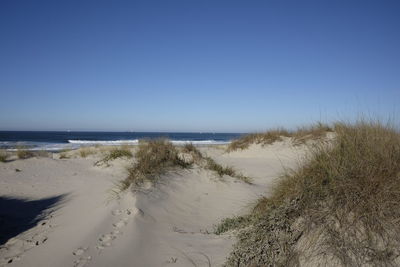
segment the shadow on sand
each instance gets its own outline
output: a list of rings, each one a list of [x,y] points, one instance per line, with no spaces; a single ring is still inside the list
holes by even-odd
[[[48,217],[53,212],[59,208],[61,204],[65,201],[67,194],[63,194],[57,196],[35,200],[2,196],[0,196],[0,246],[7,242],[10,238],[14,237],[23,232],[37,225],[38,222]]]

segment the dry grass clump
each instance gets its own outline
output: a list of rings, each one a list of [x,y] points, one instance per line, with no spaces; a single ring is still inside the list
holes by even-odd
[[[278,141],[283,141],[282,137],[291,137],[294,145],[298,145],[306,143],[306,141],[311,140],[318,140],[326,136],[326,132],[333,132],[332,128],[325,124],[319,122],[318,124],[312,125],[308,127],[301,127],[294,131],[290,131],[283,128],[279,128],[270,130],[263,133],[256,133],[245,135],[231,142],[226,150],[229,152],[231,151],[247,149],[251,144],[260,144],[264,146],[271,144]]]
[[[248,134],[243,136],[238,139],[235,140],[230,143],[227,149],[229,151],[242,150],[247,148],[252,144],[259,144],[264,145],[271,144],[277,141],[281,141],[283,136],[287,137],[291,136],[291,133],[287,130],[283,128],[279,128],[277,129],[269,130],[269,131],[262,133],[258,133]]]
[[[225,175],[230,176],[237,179],[249,184],[252,184],[252,179],[249,177],[244,175],[236,170],[231,166],[223,166],[210,157],[203,157],[202,159],[206,162],[203,165],[204,168],[212,171],[218,175],[219,177],[223,177]]]
[[[7,153],[5,151],[1,150],[0,151],[0,162],[6,162],[7,160]]]
[[[129,147],[127,146],[120,146],[122,147],[117,147],[113,148],[107,152],[107,154],[100,160],[95,163],[95,165],[99,165],[103,163],[107,164],[108,166],[108,162],[114,160],[118,158],[132,158],[133,156],[133,155]]]
[[[224,175],[233,176],[235,173],[235,171],[233,167],[229,166],[225,166],[225,167],[219,164],[213,159],[210,157],[206,157],[204,158],[206,163],[205,166],[205,168],[214,172],[220,177],[221,177]]]
[[[163,139],[158,140],[151,140],[139,143],[139,147],[135,155],[136,161],[131,168],[128,168],[129,176],[121,182],[120,189],[123,190],[127,189],[131,185],[138,186],[142,185],[146,180],[153,184],[157,183],[160,176],[168,171],[178,168],[184,169],[189,167],[191,164],[185,161],[180,157],[177,148],[170,142]]]
[[[334,130],[328,125],[319,122],[315,124],[308,127],[301,127],[299,128],[291,134],[291,137],[293,137],[293,142],[295,145],[304,144],[309,140],[320,140],[324,137],[325,137],[328,132],[333,132]]]
[[[231,166],[223,166],[215,161],[215,160],[208,156],[204,156],[193,144],[188,144],[183,147],[182,151],[185,153],[189,153],[193,158],[193,161],[201,167],[211,171],[215,173],[218,177],[222,177],[225,175],[233,177],[246,183],[251,184],[252,182],[251,178],[246,176],[241,173],[237,171]]]
[[[200,159],[204,157],[203,156],[201,152],[191,143],[187,144],[185,144],[182,149],[182,152],[185,153],[191,154],[194,158],[194,160]]]
[[[16,154],[19,159],[25,159],[30,158],[34,156],[34,153],[33,152],[28,150],[24,147],[19,147],[17,150]]]
[[[86,158],[87,156],[92,155],[96,153],[96,150],[94,148],[88,147],[81,147],[79,150],[79,154],[82,158]]]
[[[33,152],[33,155],[37,157],[50,157],[51,155],[51,153],[45,150],[40,150]]]
[[[271,197],[261,199],[252,214],[253,218],[246,229],[240,232],[238,242],[228,259],[227,266],[295,266],[303,256],[307,254],[308,260],[315,260],[322,265],[334,262],[344,266],[398,266],[398,257],[400,253],[400,133],[393,127],[376,122],[361,121],[353,125],[341,123],[335,125],[336,138],[329,143],[320,142],[312,145],[310,156],[304,165],[295,171],[286,173],[273,189]]]
[[[65,149],[61,150],[59,155],[59,159],[69,159],[70,157],[70,156],[69,152],[73,150],[71,149]]]
[[[139,188],[146,180],[152,184],[156,184],[161,176],[169,171],[188,168],[195,164],[198,166],[212,171],[220,177],[227,175],[243,181],[247,183],[251,183],[251,179],[236,171],[231,167],[224,167],[215,162],[211,157],[204,157],[202,153],[192,144],[187,144],[180,148],[175,146],[167,140],[160,139],[158,140],[140,141],[138,149],[135,154],[136,162],[128,170],[129,174],[127,178],[122,181],[119,186],[118,191],[124,191],[132,185]]]
[[[242,228],[248,226],[253,218],[253,217],[249,215],[245,216],[238,216],[231,218],[224,218],[219,224],[215,226],[214,234],[219,235],[228,231]]]

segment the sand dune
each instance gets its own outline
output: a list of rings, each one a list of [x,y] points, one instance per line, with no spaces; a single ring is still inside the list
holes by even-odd
[[[268,192],[268,189],[285,167],[295,167],[304,151],[301,147],[292,147],[289,142],[282,141],[265,147],[254,145],[247,150],[225,153],[223,149],[212,147],[201,147],[202,152],[210,156],[223,165],[231,165],[245,174],[252,177],[254,184],[250,185],[227,176],[221,180],[208,171],[196,168],[168,174],[167,182],[142,192],[124,192],[117,199],[110,192],[115,183],[126,176],[125,166],[129,164],[131,160],[117,160],[112,162],[110,166],[93,166],[99,157],[95,155],[84,158],[77,157],[68,159],[36,158],[0,163],[0,217],[2,228],[1,233],[0,266],[219,266],[224,262],[235,240],[230,234],[220,235],[213,234],[214,226],[223,218],[247,212],[256,199]]]

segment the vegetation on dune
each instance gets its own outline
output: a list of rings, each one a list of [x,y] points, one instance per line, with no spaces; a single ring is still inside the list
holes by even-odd
[[[175,146],[167,140],[160,139],[158,140],[151,140],[140,143],[137,151],[135,154],[136,161],[132,167],[128,168],[129,176],[121,182],[121,190],[125,190],[131,185],[138,186],[142,185],[146,180],[154,184],[157,182],[161,175],[166,173],[167,171],[179,168],[183,169],[188,168],[191,164],[179,157],[179,153]]]
[[[326,136],[326,132],[331,132],[332,130],[329,126],[322,123],[318,123],[309,127],[301,127],[294,131],[290,131],[283,128],[279,128],[270,130],[262,133],[258,133],[248,134],[241,137],[237,139],[230,143],[227,149],[228,152],[232,151],[239,150],[247,149],[251,144],[255,144],[268,145],[278,141],[282,141],[284,137],[291,137],[294,145],[299,145],[304,143],[309,140],[316,140]]]
[[[59,159],[69,159],[70,157],[70,155],[68,153],[72,150],[70,149],[65,149],[61,150],[59,155]]]
[[[1,150],[0,151],[0,162],[6,162],[7,160],[7,155],[5,151]]]
[[[228,147],[228,151],[233,151],[241,149],[242,150],[247,148],[252,144],[260,144],[264,145],[271,144],[277,141],[281,141],[283,136],[284,137],[289,137],[290,135],[289,131],[286,130],[282,128],[278,129],[274,129],[263,133],[254,133],[245,135],[231,142]]]
[[[215,162],[212,158],[203,156],[203,154],[192,144],[188,144],[182,147],[177,147],[167,140],[161,139],[156,140],[141,141],[135,155],[136,162],[128,169],[129,174],[127,178],[122,181],[119,186],[119,190],[125,190],[132,185],[135,187],[140,187],[143,183],[147,181],[153,184],[156,184],[161,176],[169,171],[180,169],[185,169],[195,165],[212,171],[220,177],[227,175],[243,181],[247,183],[251,183],[251,179],[237,172],[232,167],[224,167]]]
[[[389,266],[398,264],[397,259],[400,253],[400,133],[393,127],[376,122],[361,121],[353,125],[342,123],[335,124],[336,138],[328,142],[318,142],[310,145],[310,154],[304,165],[295,170],[287,172],[278,182],[273,189],[270,197],[261,199],[245,222],[236,219],[222,222],[220,232],[236,227],[243,228],[238,235],[238,240],[226,263],[227,266],[294,266],[299,264],[302,260],[306,262],[314,261],[321,265],[328,264],[347,266]]]
[[[188,144],[183,147],[183,152],[189,153],[193,158],[193,162],[197,164],[201,167],[205,169],[209,170],[215,173],[218,177],[222,177],[225,175],[233,177],[246,183],[251,184],[252,182],[251,178],[242,174],[236,170],[231,166],[223,166],[215,161],[214,159],[208,156],[204,156],[193,144]]]
[[[19,147],[17,150],[16,154],[19,159],[25,159],[30,158],[34,156],[34,153],[33,152],[28,150],[24,147]]]
[[[210,157],[205,157],[202,159],[206,162],[203,165],[204,168],[212,171],[218,175],[219,177],[223,177],[225,175],[230,176],[249,184],[252,184],[252,180],[250,177],[246,176],[241,173],[237,171],[231,166],[223,166],[219,164],[213,159]]]
[[[215,226],[214,234],[219,235],[228,231],[233,230],[240,229],[249,225],[251,222],[253,218],[250,214],[245,216],[238,216],[231,218],[224,218],[219,224]]]
[[[86,158],[87,156],[92,155],[96,153],[95,149],[94,149],[90,147],[82,147],[80,148],[79,149],[79,154],[82,158]]]
[[[108,165],[108,162],[119,158],[132,158],[133,156],[133,155],[129,147],[127,146],[120,146],[122,147],[117,147],[113,148],[109,151],[106,154],[103,158],[95,163],[95,165],[99,165],[104,163]]]

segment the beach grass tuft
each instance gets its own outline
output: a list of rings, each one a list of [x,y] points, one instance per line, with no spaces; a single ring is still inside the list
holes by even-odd
[[[361,120],[354,124],[338,123],[334,124],[335,138],[330,141],[322,141],[309,145],[310,152],[304,164],[295,170],[287,171],[273,188],[270,196],[260,199],[252,213],[253,218],[238,236],[238,241],[226,262],[227,266],[295,266],[299,261],[299,254],[314,260],[323,265],[329,262],[344,266],[393,266],[398,264],[397,256],[400,252],[400,132],[391,125],[374,121]],[[315,136],[321,136],[318,129]],[[305,132],[310,133],[309,128]]]
[[[62,150],[61,150],[59,155],[59,159],[69,159],[70,157],[69,152],[73,150],[71,149],[64,149]]]
[[[83,147],[79,148],[79,154],[82,158],[86,158],[87,156],[92,155],[96,153],[96,150],[92,147]]]
[[[244,175],[236,170],[231,166],[223,166],[215,161],[214,159],[208,156],[204,156],[193,144],[188,144],[183,147],[183,152],[191,154],[193,158],[194,162],[203,168],[211,171],[215,173],[220,178],[225,175],[230,176],[237,179],[249,184],[252,184],[252,179],[249,177]]]
[[[140,141],[138,148],[134,156],[136,160],[131,167],[127,169],[129,174],[127,178],[120,182],[117,187],[117,191],[121,191],[125,190],[131,186],[138,188],[146,182],[149,182],[154,185],[158,182],[161,176],[169,171],[180,169],[185,169],[195,165],[211,171],[220,177],[227,175],[247,183],[251,184],[251,179],[228,166],[224,167],[216,162],[210,157],[206,157],[192,144],[187,144],[182,147],[174,146],[170,141],[163,139],[157,139],[155,140],[148,140]]]
[[[26,159],[30,158],[34,156],[34,153],[31,151],[27,150],[27,148],[25,147],[18,147],[17,150],[16,154],[19,159]]]
[[[153,140],[141,141],[135,154],[136,161],[128,170],[129,176],[121,182],[120,189],[123,190],[127,189],[130,185],[139,186],[147,181],[153,184],[157,183],[160,177],[167,172],[178,168],[183,169],[188,168],[191,164],[180,158],[178,150],[172,143],[164,139]]]
[[[5,151],[1,150],[0,151],[0,162],[6,162],[7,160],[7,153]]]
[[[231,218],[224,218],[219,224],[215,226],[214,234],[219,235],[226,232],[233,230],[241,229],[242,228],[248,226],[253,218],[252,216],[247,215],[245,216],[238,216]]]
[[[117,147],[110,149],[112,150],[107,151],[106,155],[100,160],[95,163],[95,165],[99,165],[104,163],[107,164],[110,162],[108,161],[112,161],[119,158],[131,158],[134,156],[133,155],[129,146],[119,146],[121,147]]]

